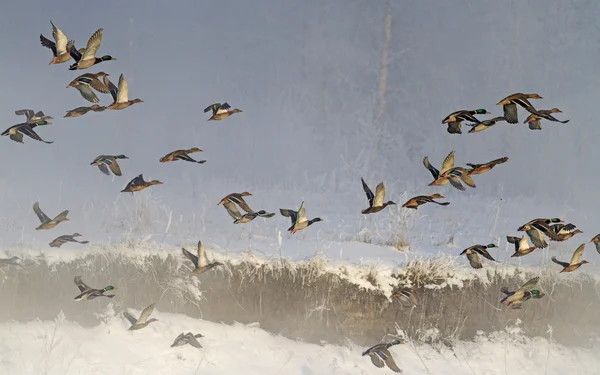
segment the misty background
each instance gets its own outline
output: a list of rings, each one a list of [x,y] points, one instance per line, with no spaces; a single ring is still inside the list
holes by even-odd
[[[389,198],[400,204],[409,196],[442,192],[453,204],[444,209],[442,221],[451,223],[459,214],[466,217],[455,225],[485,225],[488,232],[499,202],[517,202],[499,215],[512,229],[533,218],[566,215],[592,237],[599,216],[596,202],[599,129],[597,122],[597,91],[600,75],[598,1],[563,1],[393,2],[384,115],[376,119],[387,1],[331,0],[176,2],[130,0],[121,2],[77,3],[62,1],[28,1],[4,3],[0,8],[2,83],[0,118],[5,128],[22,121],[13,111],[28,107],[54,117],[53,124],[35,129],[42,138],[56,143],[48,145],[26,138],[22,145],[3,138],[0,153],[5,166],[0,173],[5,230],[4,243],[36,236],[47,242],[58,235],[78,231],[90,239],[112,217],[105,212],[123,210],[122,221],[149,201],[163,208],[152,216],[163,230],[169,213],[192,233],[215,231],[231,224],[229,216],[216,203],[228,193],[249,190],[255,195],[247,201],[256,209],[296,208],[306,199],[308,217],[323,216],[329,220],[320,227],[335,230],[348,215],[357,216],[367,203],[359,181],[363,175],[373,190],[379,181],[385,181]],[[496,102],[513,92],[538,93],[545,99],[532,102],[539,109],[561,108],[558,118],[572,120],[567,124],[543,122],[541,131],[530,131],[525,124],[499,124],[482,133],[456,135],[448,134],[441,120],[454,110],[485,108],[495,116],[503,114]],[[90,112],[83,117],[62,119],[67,110],[89,105],[74,88],[64,88],[81,73],[106,71],[115,85],[122,72],[129,82],[129,99],[140,98],[145,102],[120,111]],[[81,48],[96,29],[105,28],[98,56],[108,54],[117,58],[81,72],[67,70],[71,62],[48,66],[52,52],[39,44],[39,33],[52,39],[50,19]],[[478,188],[460,192],[448,187],[427,187],[432,178],[421,162],[426,154],[436,167],[450,151],[456,150],[456,164],[482,163],[507,155],[510,161],[475,179]],[[37,220],[30,206],[37,200],[49,217],[69,208],[71,220],[51,233],[36,233]],[[88,164],[99,154],[125,154],[131,158],[120,162],[124,177],[107,177]],[[203,166],[184,162],[161,164],[157,160],[172,150],[195,147],[205,150],[196,156],[209,161]],[[201,111],[212,102],[226,102],[245,111],[217,123]],[[119,192],[128,181],[139,174],[165,182],[133,196]],[[269,221],[257,220],[250,225],[286,229],[290,220],[279,216]],[[112,96],[99,94],[101,106],[111,104]],[[435,220],[437,207],[429,207],[429,220]],[[521,123],[528,114],[519,109]],[[472,218],[474,211],[485,220]]]

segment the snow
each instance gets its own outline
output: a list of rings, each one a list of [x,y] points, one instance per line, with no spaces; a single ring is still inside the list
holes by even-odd
[[[91,328],[83,328],[59,315],[54,321],[8,322],[0,323],[0,374],[36,374],[59,375],[82,374],[217,374],[221,375],[236,374],[258,375],[283,374],[295,375],[340,374],[391,374],[390,369],[376,369],[367,357],[360,356],[364,349],[349,343],[344,347],[325,344],[319,345],[300,342],[267,333],[255,324],[243,325],[238,323],[231,325],[210,322],[155,310],[152,316],[160,320],[139,331],[127,331],[128,323],[122,314],[115,313],[110,303],[99,316],[99,323]],[[450,374],[461,375],[484,374],[489,375],[510,373],[515,375],[552,374],[591,375],[600,373],[600,345],[588,349],[562,347],[545,338],[529,339],[523,336],[517,322],[515,326],[488,336],[481,335],[473,342],[458,342],[451,348],[409,342],[392,347],[390,351],[405,374]],[[170,348],[174,338],[181,332],[201,333],[204,337],[198,339],[203,348],[199,349],[189,346]]]

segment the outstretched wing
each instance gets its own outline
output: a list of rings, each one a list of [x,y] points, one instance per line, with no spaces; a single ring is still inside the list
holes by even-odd
[[[282,216],[291,218],[292,225],[294,225],[296,223],[297,219],[298,216],[297,211],[290,209],[280,209],[280,212]]]
[[[198,268],[198,257],[190,252],[184,248],[182,248],[182,251],[185,256],[194,264],[195,268]]]
[[[587,244],[583,243],[576,249],[570,261],[570,264],[577,264],[583,254],[585,247],[585,245]]]
[[[135,325],[137,323],[137,319],[130,314],[126,309],[123,313],[123,314],[130,323],[131,325]]]
[[[30,109],[23,109],[15,111],[15,115],[25,115],[28,122],[34,115],[34,111]]]
[[[235,204],[229,201],[226,201],[223,205],[229,214],[232,218],[237,220],[241,218],[242,216],[241,214],[235,205]]]
[[[56,57],[57,55],[56,46],[54,42],[48,39],[41,34],[40,35],[40,41],[42,45],[43,46],[52,50],[54,56]]]
[[[117,101],[119,103],[123,103],[128,102],[128,84],[123,74],[121,74],[119,78],[118,86]]]
[[[201,267],[205,267],[208,263],[205,250],[203,244],[199,240],[197,247],[198,245],[198,250],[197,248],[198,254],[198,260],[199,258],[198,265]]]
[[[535,277],[529,280],[518,289],[517,292],[521,291],[522,292],[529,290],[531,290],[536,285],[539,280],[539,277]]]
[[[92,289],[81,280],[81,276],[77,276],[74,278],[74,282],[79,289],[81,293],[82,293],[87,290],[88,290]]]
[[[105,85],[108,89],[110,93],[113,98],[113,100],[116,104],[118,96],[118,91],[117,87],[113,84],[107,76],[104,76],[103,79]]]
[[[212,111],[213,113],[213,115],[217,113],[217,110],[221,107],[221,103],[215,103],[210,105],[204,109],[204,113],[209,112],[207,111]]]
[[[444,160],[442,164],[442,167],[440,173],[442,174],[454,168],[454,163],[455,151],[451,151]]]
[[[423,164],[430,172],[435,180],[439,177],[440,173],[438,169],[431,165],[429,161],[427,155],[423,160]]]
[[[104,164],[98,164],[98,167],[100,171],[106,175],[110,175],[109,171],[106,165]]]
[[[55,46],[56,50],[56,56],[61,55],[66,53],[67,51],[67,46],[68,40],[65,34],[57,27],[51,22],[53,30],[53,38],[54,38],[56,42]]]
[[[40,208],[38,202],[35,202],[33,206],[33,209],[42,224],[51,220]]]
[[[551,259],[554,263],[558,264],[565,268],[569,266],[569,263],[557,260],[557,259],[554,255]]]
[[[366,193],[370,208],[371,207],[373,207],[374,202],[374,198],[375,196],[362,177],[361,176],[361,180],[364,192]]]
[[[155,308],[155,304],[154,303],[150,305],[143,310],[138,320],[136,321],[139,323],[145,323],[148,319],[150,315],[151,315]]]
[[[82,55],[81,59],[84,60],[95,59],[97,51],[102,41],[103,35],[103,28],[99,28],[89,39],[86,48]]]
[[[305,208],[304,201],[303,201],[297,213],[297,218],[296,223],[300,223],[307,222],[308,220],[305,213]]]
[[[116,160],[111,160],[111,162],[109,165],[109,166],[111,170],[116,176],[120,176],[122,175],[120,167]]]
[[[377,185],[375,195],[373,202],[374,207],[379,207],[383,206],[384,202],[385,194],[385,188],[383,182],[382,182]]]

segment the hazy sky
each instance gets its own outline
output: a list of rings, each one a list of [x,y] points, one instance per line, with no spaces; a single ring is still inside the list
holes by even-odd
[[[179,1],[68,2],[12,1],[2,5],[0,15],[3,88],[0,118],[6,128],[22,120],[12,113],[21,107],[42,110],[55,118],[53,126],[38,128],[41,136],[56,143],[48,145],[26,138],[22,145],[3,137],[0,152],[5,164],[1,176],[5,199],[0,206],[8,213],[30,209],[34,200],[50,211],[124,199],[119,192],[131,178],[142,172],[147,179],[160,178],[166,184],[152,188],[162,202],[194,212],[194,199],[201,195],[212,204],[229,192],[253,189],[255,196],[277,187],[284,196],[286,187],[298,194],[271,207],[300,205],[300,191],[328,195],[333,188],[365,205],[359,176],[385,182],[397,193],[428,193],[430,176],[420,163],[425,154],[437,166],[449,151],[456,150],[456,164],[484,162],[509,155],[509,163],[478,179],[478,188],[461,194],[476,196],[534,196],[541,202],[595,211],[595,197],[600,129],[596,119],[600,61],[597,23],[600,3],[593,1],[521,1],[423,2],[394,1],[392,44],[384,148],[375,151],[384,168],[365,169],[363,162],[369,143],[383,32],[385,1],[223,1],[219,2]],[[141,98],[145,102],[121,111],[92,112],[80,118],[62,119],[67,110],[88,104],[75,89],[65,87],[77,74],[64,65],[48,65],[52,53],[40,45],[39,33],[51,38],[50,19],[81,47],[100,26],[105,33],[98,55],[110,54],[119,60],[100,64],[86,72],[107,71],[115,84],[121,72],[128,79],[130,99]],[[440,121],[453,110],[483,108],[501,116],[498,100],[514,92],[536,92],[545,98],[534,103],[539,109],[560,108],[570,124],[542,123],[543,131],[530,131],[526,126],[501,124],[481,134],[449,135]],[[120,163],[125,175],[115,179],[102,175],[90,162],[99,154],[122,154],[131,158]],[[197,146],[203,149],[204,166],[181,162],[160,164],[157,159],[172,150]],[[221,122],[208,122],[203,107],[222,100],[245,111]],[[101,104],[110,105],[111,95],[101,95]],[[25,217],[34,225],[36,220],[28,210]],[[259,201],[272,203],[264,195]]]

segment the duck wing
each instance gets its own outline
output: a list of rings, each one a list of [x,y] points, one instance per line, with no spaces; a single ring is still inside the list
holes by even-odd
[[[212,111],[213,113],[213,115],[215,115],[220,107],[221,107],[221,103],[215,103],[210,105],[204,109],[204,113],[209,112],[207,111]]]
[[[504,117],[508,123],[513,124],[517,124],[518,122],[518,113],[516,104],[512,103],[504,105],[503,106]]]
[[[42,224],[43,224],[52,220],[40,209],[39,204],[38,202],[35,202],[33,206],[33,209]]]
[[[373,207],[374,203],[374,200],[375,196],[371,190],[362,177],[361,178],[362,186],[365,193],[369,202],[369,207]]]
[[[497,262],[489,253],[486,248],[481,247],[478,246],[473,248],[473,250],[487,259],[493,261]]]
[[[118,87],[117,102],[120,103],[125,103],[129,101],[128,98],[128,84],[123,74],[121,74],[119,78]]]
[[[98,167],[100,171],[106,175],[110,175],[110,173],[107,166],[104,164],[98,164]]]
[[[58,56],[55,43],[52,41],[48,39],[41,34],[40,35],[40,41],[42,45],[43,46],[52,50],[54,56],[56,57]]]
[[[103,79],[105,85],[108,89],[110,93],[113,98],[113,102],[116,103],[117,101],[118,95],[118,91],[117,87],[113,84],[107,76],[104,76]]]
[[[54,25],[52,21],[51,20],[51,24],[53,29],[52,34],[55,41],[56,41],[55,46],[55,56],[62,55],[66,53],[67,53],[67,46],[68,40],[66,36],[59,28]]]
[[[383,206],[384,202],[385,194],[385,190],[384,183],[382,182],[377,185],[374,199],[373,200],[373,204],[375,207],[379,207]]]
[[[548,247],[548,245],[542,235],[542,232],[535,228],[529,229],[531,230],[526,231],[527,234],[530,238],[533,244],[537,247],[542,249]]]
[[[182,248],[182,251],[185,256],[191,261],[195,267],[196,268],[198,268],[198,257],[190,252],[184,248]]]
[[[429,171],[432,175],[435,181],[438,177],[439,177],[440,173],[438,169],[431,165],[429,161],[427,155],[423,160],[423,164]]]
[[[201,241],[199,241],[197,246],[198,246],[197,250],[198,254],[198,263],[199,267],[204,267],[208,265],[208,261],[206,255],[205,249]]]
[[[282,216],[291,218],[292,225],[294,225],[296,223],[298,215],[297,211],[290,209],[280,209],[280,212]]]
[[[454,121],[456,122],[451,122],[447,124],[447,132],[451,134],[462,134],[461,127],[462,129],[462,122],[460,121]]]
[[[79,289],[81,294],[82,293],[92,289],[82,281],[81,276],[77,276],[74,278],[74,282]]]
[[[304,201],[303,201],[297,213],[296,225],[304,222],[308,222],[308,220],[305,213],[305,208]]]
[[[527,98],[521,97],[523,98],[519,98],[513,99],[513,102],[517,104],[529,112],[537,115],[538,113],[534,106],[531,104]]]
[[[131,325],[135,325],[137,323],[137,319],[130,314],[126,309],[123,313],[123,314],[128,321],[129,321]]]
[[[51,220],[54,221],[56,221],[60,219],[66,219],[69,212],[69,210],[65,210],[54,217],[55,218]]]
[[[481,261],[477,253],[473,253],[469,254],[466,254],[470,264],[474,269],[479,269],[483,268]]]
[[[99,101],[98,97],[97,97],[90,86],[86,84],[80,84],[74,87],[76,87],[76,88],[80,93],[83,98],[88,101],[94,103],[98,103]]]
[[[34,115],[35,114],[33,110],[29,109],[20,109],[22,110],[17,110],[15,111],[15,115],[19,116],[22,115],[26,116],[27,121],[31,120],[31,119]],[[43,117],[43,114],[42,115]]]
[[[96,58],[96,53],[102,41],[103,35],[103,30],[104,29],[100,28],[90,37],[87,43],[86,48],[81,57],[81,60],[88,60]]]
[[[539,277],[534,277],[529,280],[518,289],[517,292],[523,292],[532,289],[538,283],[539,279]]]
[[[188,332],[185,336],[191,346],[198,348],[202,348],[202,347],[198,341],[197,342],[196,336],[190,332]],[[203,337],[202,335],[198,335],[199,337]]]
[[[443,174],[448,171],[454,168],[454,165],[455,151],[451,151],[444,160],[441,168],[440,173]]]
[[[20,132],[24,135],[26,135],[35,140],[43,142],[49,144],[54,143],[51,141],[46,141],[41,138],[33,129],[30,125],[25,125],[18,128],[19,132]]]
[[[383,368],[385,366],[385,362],[380,358],[376,352],[371,354],[370,355],[371,362],[374,363],[372,364],[379,368]]]
[[[230,201],[226,201],[223,205],[226,210],[233,219],[238,220],[242,217],[241,213],[239,211],[235,205],[235,204]]]
[[[383,349],[379,351],[376,353],[380,356],[381,356],[388,368],[397,373],[403,372],[402,371],[397,365],[388,349]]]
[[[579,263],[579,261],[581,257],[583,254],[585,247],[585,245],[587,244],[583,243],[576,249],[570,261],[570,265]]]
[[[155,308],[155,304],[154,303],[150,305],[143,310],[138,320],[137,319],[137,323],[145,323],[148,319],[150,315],[151,315]]]
[[[557,260],[555,256],[554,255],[551,259],[553,262],[560,265],[564,268],[568,267],[570,264],[566,262],[564,262]]]
[[[465,172],[460,174],[460,179],[466,184],[472,188],[476,188],[475,182],[474,181],[472,177],[465,171]]]
[[[452,176],[448,178],[448,180],[452,186],[461,191],[465,191],[466,189],[460,182],[458,177],[454,176]]]
[[[116,176],[120,176],[122,175],[120,167],[117,161],[112,159],[109,165],[109,166],[111,170]]]
[[[254,212],[249,206],[245,200],[239,195],[229,194],[226,198],[230,201],[240,206],[245,212],[250,213]]]

